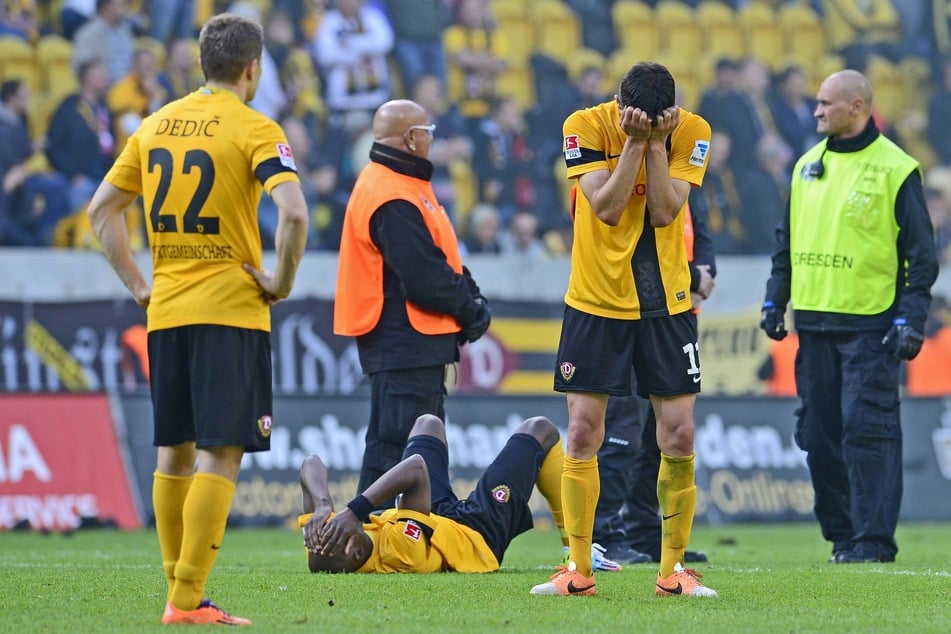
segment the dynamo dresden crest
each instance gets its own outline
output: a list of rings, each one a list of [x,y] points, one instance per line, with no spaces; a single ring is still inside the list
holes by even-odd
[[[272,419],[270,415],[265,415],[260,418],[257,421],[258,432],[262,438],[267,438],[271,435],[272,423]]]
[[[572,363],[567,361],[562,363],[559,365],[561,375],[566,382],[570,382],[572,379],[575,372],[576,368]]]
[[[491,495],[493,499],[497,502],[503,504],[508,502],[510,498],[510,488],[506,485],[499,485],[492,489]]]

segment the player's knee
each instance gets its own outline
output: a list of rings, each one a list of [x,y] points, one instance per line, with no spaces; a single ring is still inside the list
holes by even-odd
[[[411,438],[416,435],[428,435],[436,437],[446,443],[446,437],[445,426],[442,420],[437,416],[430,414],[423,414],[417,418],[410,432],[409,437]]]
[[[548,418],[541,416],[537,416],[525,420],[516,430],[516,432],[529,434],[538,440],[542,447],[546,451],[560,441],[560,434],[556,426]]]

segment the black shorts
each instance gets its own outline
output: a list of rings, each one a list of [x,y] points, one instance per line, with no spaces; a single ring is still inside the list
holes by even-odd
[[[218,446],[241,446],[248,452],[265,451],[270,448],[273,402],[270,333],[263,331],[215,325],[191,325],[150,332],[148,336],[149,361],[154,418],[154,446],[171,446],[194,440],[198,448]]]
[[[475,488],[465,500],[459,500],[451,488],[448,467],[448,448],[439,438],[424,434],[411,437],[404,452],[404,458],[414,454],[420,454],[426,463],[431,484],[432,512],[469,527],[480,533],[500,564],[507,548],[514,538],[533,527],[529,502],[545,452],[537,440],[531,435],[518,433],[512,435],[498,455],[486,469]]]
[[[594,316],[566,306],[557,356],[554,389],[560,392],[589,392],[619,396],[630,396],[632,369],[636,378],[638,395],[646,398],[650,395],[665,397],[699,392],[701,379],[696,316],[688,311],[677,315],[636,320],[623,320]]]

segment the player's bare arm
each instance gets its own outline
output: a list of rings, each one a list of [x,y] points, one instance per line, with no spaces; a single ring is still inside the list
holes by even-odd
[[[305,513],[311,513],[312,517],[304,527],[303,532],[305,546],[312,551],[316,550],[319,530],[331,515],[333,511],[333,502],[329,492],[327,467],[318,456],[311,454],[306,457],[302,465],[300,473],[300,479],[303,501],[303,509]]]
[[[652,226],[661,227],[671,224],[677,217],[688,197],[692,185],[684,181],[670,178],[667,144],[668,138],[680,123],[680,109],[677,105],[666,109],[656,117],[656,124],[651,130],[646,160],[647,182],[647,205]]]
[[[617,225],[624,210],[630,201],[648,143],[651,130],[651,120],[641,109],[631,107],[621,108],[619,103],[620,118],[619,125],[627,137],[614,171],[598,170],[584,174],[579,179],[579,186],[599,219],[612,227]]]
[[[295,182],[285,182],[274,187],[270,194],[278,208],[279,218],[275,239],[275,249],[277,253],[277,262],[273,273],[265,269],[256,269],[248,263],[243,264],[244,270],[253,276],[263,292],[263,298],[270,305],[289,296],[292,288],[298,266],[306,247],[308,222],[307,205],[300,185]]]
[[[386,472],[363,492],[363,496],[375,507],[390,498],[401,494],[399,508],[426,514],[431,512],[431,493],[428,470],[422,457],[417,454],[408,457]],[[320,553],[333,557],[341,548],[348,554],[356,535],[362,532],[362,522],[349,507],[342,510],[323,525],[319,532],[317,548]]]
[[[104,181],[99,186],[88,206],[87,211],[92,227],[107,259],[135,300],[141,307],[148,307],[151,297],[151,286],[145,279],[134,258],[124,217],[124,210],[138,197],[135,192],[124,190]]]

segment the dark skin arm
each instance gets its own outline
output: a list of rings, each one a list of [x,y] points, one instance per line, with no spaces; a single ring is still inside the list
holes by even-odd
[[[313,513],[311,518],[303,529],[304,541],[306,548],[316,551],[319,531],[333,511],[333,502],[329,492],[327,467],[320,458],[313,454],[306,457],[302,465],[300,473],[300,483],[302,491],[304,513]]]
[[[399,508],[414,511],[428,515],[431,510],[431,494],[428,470],[422,457],[418,455],[411,455],[389,470],[362,493],[375,507],[385,500],[400,494]],[[345,508],[328,521],[323,522],[318,526],[315,547],[317,551],[332,557],[340,548],[344,548],[344,553],[348,553],[352,545],[354,537],[363,531],[362,522],[351,509]]]

